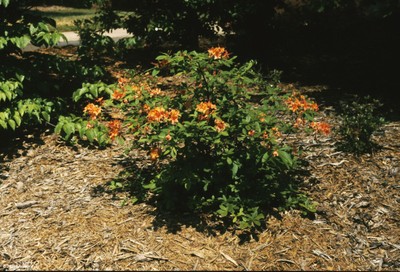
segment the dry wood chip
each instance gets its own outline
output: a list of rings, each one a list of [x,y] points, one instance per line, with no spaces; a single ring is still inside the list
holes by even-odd
[[[360,207],[363,208],[367,207],[371,204],[367,201],[361,201],[361,202],[355,205],[355,207],[360,208]]]
[[[220,254],[229,261],[236,265],[237,267],[238,265],[238,263],[231,257],[225,253],[221,251],[220,250]]]
[[[322,167],[327,165],[338,166],[346,162],[350,162],[349,161],[344,159],[339,162],[333,163],[329,162],[318,165],[317,167]]]
[[[267,247],[273,243],[271,242],[267,243],[265,243],[258,246],[254,249],[254,251],[258,251],[263,249]]]
[[[277,259],[276,262],[283,262],[293,264],[295,264],[295,262],[291,260],[285,259]]]
[[[195,256],[196,256],[202,259],[206,258],[205,257],[203,253],[198,251],[194,251],[189,254]]]
[[[134,256],[135,261],[141,262],[146,261],[159,260],[163,260],[168,261],[168,259],[166,258],[153,255],[152,252],[147,252],[149,253],[138,254]]]
[[[38,201],[25,201],[27,202],[23,202],[15,203],[16,208],[21,209],[27,208],[32,206],[38,203]]]
[[[332,258],[327,254],[317,249],[316,250],[312,250],[313,254],[315,254],[317,256],[324,258],[325,260],[329,260],[329,262]]]

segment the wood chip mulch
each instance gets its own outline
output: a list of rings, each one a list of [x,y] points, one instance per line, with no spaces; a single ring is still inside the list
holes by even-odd
[[[157,211],[149,204],[121,205],[126,196],[122,193],[114,194],[97,190],[103,188],[123,170],[123,152],[125,147],[116,145],[102,150],[79,146],[67,146],[54,135],[47,133],[41,135],[41,143],[28,138],[20,139],[20,145],[0,149],[0,270],[192,270],[373,270],[400,271],[400,120],[387,124],[374,136],[374,140],[383,146],[379,151],[357,157],[335,150],[336,139],[333,135],[316,140],[310,136],[294,139],[307,150],[302,156],[309,161],[308,169],[311,174],[305,179],[304,189],[311,198],[318,202],[318,212],[313,219],[303,217],[296,209],[280,213],[280,217],[270,216],[266,219],[267,229],[245,243],[239,236],[228,232],[213,235],[188,224],[182,224],[174,231],[167,225],[157,224]]]
[[[315,219],[304,218],[296,211],[281,212],[281,218],[270,216],[267,220],[268,229],[249,241],[242,243],[237,235],[227,232],[217,235],[212,235],[199,231],[195,227],[182,225],[178,231],[172,233],[166,226],[154,227],[155,215],[154,208],[147,204],[120,205],[124,197],[107,193],[93,194],[94,189],[105,185],[122,171],[121,154],[124,148],[116,145],[109,149],[99,150],[80,146],[76,147],[66,146],[55,135],[42,134],[42,144],[26,142],[12,157],[5,157],[1,170],[0,197],[0,269],[5,270],[392,270],[400,271],[400,176],[399,171],[400,149],[400,122],[393,122],[384,126],[380,134],[374,138],[385,147],[371,155],[366,154],[358,158],[335,150],[333,144],[335,139],[326,137],[317,142],[311,138],[302,140],[302,144],[308,145],[308,150],[303,156],[309,160],[310,177],[305,180],[305,187],[309,195],[320,204]]]

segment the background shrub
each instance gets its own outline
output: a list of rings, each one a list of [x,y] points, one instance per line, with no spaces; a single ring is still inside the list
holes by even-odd
[[[340,101],[340,110],[339,115],[341,119],[341,124],[339,128],[339,133],[341,137],[341,141],[338,145],[339,149],[359,155],[363,153],[370,152],[378,145],[371,140],[372,134],[385,122],[383,117],[379,113],[379,109],[382,105],[379,100],[370,98],[369,96],[364,97],[354,96],[351,102]]]

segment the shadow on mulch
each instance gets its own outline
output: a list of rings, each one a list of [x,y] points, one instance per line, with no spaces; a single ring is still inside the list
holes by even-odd
[[[268,228],[266,220],[262,220],[260,226],[256,226],[246,230],[238,230],[229,219],[222,219],[215,215],[213,215],[211,210],[206,210],[202,212],[196,212],[187,207],[187,203],[185,203],[185,195],[190,196],[185,190],[177,186],[176,190],[170,190],[169,193],[176,196],[167,195],[163,198],[155,195],[142,187],[141,179],[146,180],[150,180],[155,170],[152,163],[142,158],[135,159],[129,158],[116,163],[123,166],[124,170],[119,173],[116,178],[106,183],[92,188],[91,196],[96,197],[105,194],[112,195],[112,199],[121,199],[120,196],[125,195],[124,203],[128,204],[130,201],[144,203],[153,208],[148,212],[153,218],[152,227],[156,230],[166,227],[167,232],[175,234],[180,232],[184,229],[190,227],[201,233],[213,236],[221,235],[227,232],[236,234],[239,239],[239,243],[243,244],[252,240],[258,241],[258,235]],[[304,193],[307,189],[304,180],[310,179],[311,173],[304,168],[300,168],[291,176],[285,176],[281,183],[282,188],[276,189],[275,193],[290,190],[289,185],[298,187],[298,193]],[[287,200],[282,197],[265,207],[260,209],[267,218],[272,217],[282,220],[281,210],[287,205]],[[303,217],[311,219],[315,219],[315,214],[311,212],[307,212],[299,206],[293,207],[304,212]],[[175,201],[173,208],[165,208],[165,200],[167,197],[172,197],[171,201]],[[305,160],[301,163],[307,163]]]
[[[28,150],[35,146],[41,145],[45,144],[41,137],[44,135],[49,135],[53,133],[48,127],[28,126],[23,128],[18,128],[14,131],[10,130],[3,130],[0,135],[0,163],[3,163],[8,160],[19,157],[27,155]],[[1,170],[2,165],[0,165]]]

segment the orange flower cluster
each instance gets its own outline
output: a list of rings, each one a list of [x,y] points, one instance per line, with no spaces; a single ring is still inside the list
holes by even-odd
[[[84,108],[83,112],[87,112],[92,120],[96,119],[96,118],[100,113],[102,108],[92,103],[90,103]]]
[[[179,118],[180,114],[179,110],[171,109],[173,110],[168,111],[166,110],[162,107],[156,107],[148,111],[147,118],[149,122],[162,122],[169,121],[173,124],[177,123]]]
[[[147,118],[149,122],[160,122],[164,121],[164,120],[167,116],[167,112],[164,108],[160,107],[156,107],[148,111]]]
[[[173,110],[170,110],[168,114],[169,116],[168,115],[168,120],[173,124],[178,123],[180,114],[179,110],[171,109]]]
[[[304,126],[306,122],[305,119],[303,119],[299,117],[296,119],[296,121],[293,126],[296,128]]]
[[[278,128],[277,127],[273,127],[272,130],[276,138],[277,137],[281,137],[282,135]]]
[[[290,96],[285,102],[288,106],[291,111],[294,112],[300,111],[301,112],[310,109],[316,111],[318,111],[318,107],[317,103],[313,102],[314,101],[308,102],[306,99],[304,95],[302,95],[298,96],[298,95],[294,93],[291,98]]]
[[[153,148],[152,148],[150,152],[150,158],[152,161],[156,161],[160,156],[161,152],[161,149],[157,147]]]
[[[315,131],[320,132],[326,135],[328,135],[330,133],[331,129],[330,125],[328,123],[324,122],[311,122],[310,126],[315,130]]]
[[[224,58],[225,59],[229,58],[229,54],[227,50],[223,47],[213,47],[209,49],[208,48],[208,53],[210,58],[216,59],[220,59]]]
[[[208,102],[202,102],[196,106],[196,110],[201,113],[205,115],[209,115],[213,113],[217,108],[216,105],[212,104],[209,100]]]
[[[118,80],[118,85],[121,87],[125,86],[130,80],[126,78],[122,77],[121,76]]]
[[[116,100],[120,100],[121,99],[125,96],[125,92],[123,91],[121,91],[117,89],[115,90],[114,91],[112,95],[112,99]]]
[[[109,135],[112,140],[114,140],[117,135],[118,137],[121,127],[121,121],[116,119],[109,122],[108,122],[107,126],[109,127],[110,131],[109,130]]]
[[[222,120],[220,119],[216,119],[214,120],[215,128],[218,131],[216,132],[220,132],[224,130],[225,130],[226,126],[226,123]]]

